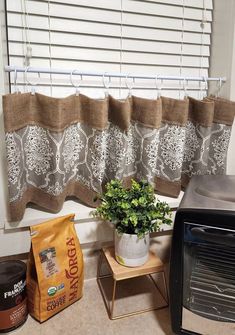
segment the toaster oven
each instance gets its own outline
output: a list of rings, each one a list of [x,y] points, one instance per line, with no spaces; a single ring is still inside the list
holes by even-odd
[[[170,270],[170,305],[172,329],[176,334],[227,335],[235,335],[235,176],[209,176],[194,176],[191,180],[176,214],[173,233]]]

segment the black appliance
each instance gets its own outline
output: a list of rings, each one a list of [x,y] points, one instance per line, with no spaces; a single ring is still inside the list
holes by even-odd
[[[170,305],[172,328],[176,334],[231,335],[235,335],[235,176],[194,176],[190,182],[179,207],[176,213],[173,234],[170,270]]]

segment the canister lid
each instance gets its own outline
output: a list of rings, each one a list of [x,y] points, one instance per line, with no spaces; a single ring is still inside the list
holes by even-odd
[[[0,285],[8,284],[15,281],[21,276],[25,274],[26,270],[26,265],[24,262],[17,260],[11,260],[7,261],[4,261],[0,262]]]

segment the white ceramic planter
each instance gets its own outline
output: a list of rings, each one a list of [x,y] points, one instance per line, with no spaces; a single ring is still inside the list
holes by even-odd
[[[139,266],[144,264],[148,260],[149,250],[149,234],[146,234],[143,238],[139,239],[137,235],[127,234],[118,234],[115,229],[115,240],[114,238],[115,246],[115,255],[117,262],[124,266],[133,267]]]

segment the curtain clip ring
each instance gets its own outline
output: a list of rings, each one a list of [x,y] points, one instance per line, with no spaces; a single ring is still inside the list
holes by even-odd
[[[206,76],[204,76],[203,79],[204,79],[205,87],[205,98],[207,95],[208,85],[208,81]]]
[[[38,81],[34,83],[30,82],[28,79],[27,75],[30,68],[28,65],[25,70],[25,80],[27,85],[28,83],[31,87],[31,94],[34,95],[35,95],[35,86],[37,86],[40,82],[40,72],[37,72],[38,76]]]
[[[188,83],[188,79],[185,78],[187,77],[184,77],[183,82],[184,95],[186,99],[188,97],[188,93],[187,89]]]
[[[77,70],[75,69],[71,71],[70,75],[70,79],[71,85],[75,88],[75,92],[76,96],[79,96],[80,92],[80,86],[82,79],[82,75],[80,74],[79,73],[80,77],[80,82],[79,82],[76,84],[74,83],[73,76]]]
[[[160,85],[158,82],[160,76],[158,74],[155,78],[155,86],[157,90],[157,98],[160,98],[161,96],[162,85],[163,83],[163,79],[161,79]]]
[[[220,77],[218,81],[218,88],[217,92],[216,97],[219,97],[220,92],[222,87],[223,81],[221,77]]]
[[[15,68],[14,71],[14,90],[17,95],[19,92],[19,90],[17,82],[17,74],[18,76],[17,68]]]
[[[132,76],[128,73],[125,78],[125,84],[128,90],[129,90],[128,95],[130,98],[132,95],[132,90],[134,86],[135,82],[135,77]],[[128,83],[128,78],[132,78],[132,81]]]
[[[111,83],[111,77],[112,76],[108,75],[108,72],[104,72],[103,76],[102,77],[103,84],[105,91],[105,97],[108,97],[109,95],[109,90]],[[108,80],[106,81],[105,82],[105,77],[108,77]]]

